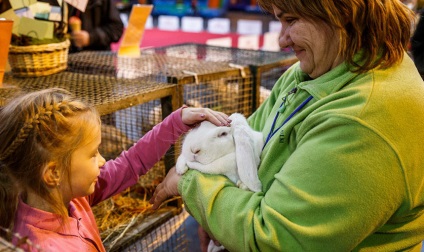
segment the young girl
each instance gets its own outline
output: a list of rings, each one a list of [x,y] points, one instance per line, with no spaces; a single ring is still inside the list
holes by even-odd
[[[0,110],[0,201],[0,226],[8,228],[48,251],[105,251],[98,230],[91,207],[133,185],[138,181],[139,176],[146,173],[165,153],[178,137],[203,120],[208,120],[217,125],[229,125],[229,119],[225,114],[204,108],[191,108],[183,107],[174,112],[157,125],[128,150],[123,152],[117,159],[106,162],[98,151],[101,140],[101,120],[95,109],[78,100],[65,90],[59,89],[49,89],[24,95],[13,100]],[[14,243],[19,242],[15,238]]]

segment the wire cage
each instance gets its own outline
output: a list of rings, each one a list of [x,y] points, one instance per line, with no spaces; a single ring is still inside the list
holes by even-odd
[[[53,87],[59,87],[67,89],[84,101],[94,105],[100,113],[102,122],[102,143],[99,149],[106,159],[114,158],[123,150],[127,148],[165,117],[184,103],[194,106],[200,106],[222,111],[228,114],[239,112],[248,116],[252,110],[252,78],[249,67],[233,67],[223,62],[211,63],[206,61],[180,58],[148,53],[136,58],[122,58],[111,52],[85,52],[69,55],[67,71],[52,75],[35,78],[19,78],[6,74],[5,83],[19,87],[13,91],[0,89],[0,106],[17,91],[28,92]],[[120,251],[124,249],[131,251],[185,251],[185,236],[181,224],[171,237],[157,235],[172,232],[170,225],[172,216],[180,216],[182,205],[180,200],[172,201],[160,212],[152,212],[144,205],[155,187],[163,178],[168,170],[174,163],[180,148],[171,148],[167,155],[145,175],[140,177],[139,184],[93,208],[94,214],[101,213],[96,218],[106,248],[111,251]],[[122,216],[126,213],[142,212],[144,216],[134,215],[129,217],[111,233],[110,227],[102,228],[103,221],[112,219],[111,212],[115,212]],[[158,244],[158,247],[151,247],[152,243]]]
[[[137,252],[135,251],[151,252],[187,251],[187,241],[185,233],[185,226],[184,221],[188,218],[188,214],[185,210],[178,214],[172,212],[165,208],[160,210],[159,214],[146,219],[132,230],[128,237],[132,239],[120,239],[116,244],[106,243],[105,245],[108,251],[112,252],[116,251],[125,252]]]
[[[102,124],[102,143],[99,150],[106,159],[114,158],[123,150],[129,148],[132,144],[166,116],[183,104],[212,108],[230,114],[238,111],[248,117],[261,102],[285,69],[296,61],[292,52],[270,52],[218,47],[198,44],[182,44],[145,50],[136,58],[118,57],[116,53],[107,51],[86,51],[68,55],[68,71],[36,78],[19,78],[9,74],[5,75],[4,84],[15,85],[18,89],[0,89],[0,107],[17,92],[28,92],[53,87],[59,87],[67,89],[83,100],[95,106],[101,115]],[[146,175],[141,176],[138,184],[126,191],[94,207],[93,211],[100,214],[97,218],[104,243],[107,251],[186,251],[186,242],[183,223],[187,215],[181,208],[181,199],[174,200],[165,207],[156,212],[149,212],[146,201],[153,189],[164,177],[168,168],[172,166],[179,151],[177,147],[168,152],[164,159],[159,162]],[[141,213],[142,215],[133,214],[114,231],[107,227],[102,231],[103,219],[109,217],[103,211],[116,212],[124,217],[124,213]]]
[[[166,111],[166,115],[170,114],[173,110],[178,109],[176,85],[165,83],[160,83],[147,77],[135,79],[118,78],[110,76],[86,74],[66,72],[35,78],[16,78],[6,75],[5,82],[15,85],[19,88],[21,92],[29,92],[54,87],[64,88],[74,93],[77,97],[86,102],[95,106],[100,113],[103,125],[102,130],[103,143],[100,147],[103,152],[106,159],[115,158],[122,150],[126,149],[152,128],[153,124],[149,117],[149,112],[157,105],[163,106]],[[15,92],[8,90],[2,91],[3,96],[10,96]]]
[[[68,71],[90,74],[99,72],[108,76],[116,76],[128,78],[137,78],[149,76],[149,79],[177,84],[178,105],[186,104],[190,106],[211,108],[230,114],[237,112],[249,116],[252,110],[253,82],[249,67],[232,66],[226,62],[216,62],[212,64],[208,61],[178,57],[173,57],[161,54],[149,53],[143,53],[137,58],[118,57],[114,52],[93,52],[86,51],[69,55]],[[131,244],[119,244],[112,247],[125,251],[145,251],[152,251],[147,247],[143,245],[154,234],[151,232]],[[160,122],[163,117],[161,107],[158,103],[149,113],[149,120],[154,125]],[[167,239],[172,249],[162,246],[154,251],[184,251],[184,245],[176,249],[172,239]],[[182,235],[177,233],[174,237],[177,239],[176,244],[183,244]],[[176,147],[174,151],[178,156],[180,148]],[[151,241],[145,244],[152,244]],[[181,146],[178,142],[176,146]]]
[[[294,53],[290,51],[286,51],[274,52],[258,50],[251,50],[213,46],[202,44],[188,43],[174,45],[147,49],[145,53],[153,53],[173,57],[193,59],[215,62],[224,62],[236,66],[250,68],[253,80],[253,94],[252,109],[255,110],[269,95],[270,91],[276,82],[280,77],[291,65],[297,61]]]
[[[89,74],[69,72],[65,71],[57,74],[35,78],[18,78],[6,73],[5,82],[18,88],[13,89],[0,89],[0,106],[4,104],[17,93],[26,93],[38,90],[54,87],[64,88],[75,94],[80,99],[95,106],[101,115],[102,125],[102,143],[99,150],[106,159],[115,158],[125,149],[130,147],[152,127],[148,111],[159,105],[166,116],[179,107],[177,100],[177,88],[175,84],[157,82],[149,77],[129,79],[99,74]],[[157,184],[161,182],[166,173],[166,166],[174,163],[175,155],[172,150],[145,175],[141,176],[139,182],[128,190],[101,203],[93,208],[102,238],[104,240],[106,231],[101,229],[104,221],[121,221],[115,230],[107,229],[108,241],[117,241],[124,240],[128,243],[138,237],[132,237],[127,233],[138,226],[142,222],[162,216],[159,220],[163,222],[182,211],[181,203],[174,201],[160,211],[156,212],[151,210],[147,201]],[[130,207],[132,211],[130,218],[118,218],[118,209],[125,213]],[[181,245],[163,241],[165,245],[169,245],[169,251]],[[108,242],[104,242],[106,247],[110,246]],[[148,225],[145,230],[153,229]],[[181,242],[185,239],[181,233]],[[154,226],[154,222],[147,222]],[[143,249],[139,251],[147,251]]]
[[[232,66],[225,62],[216,62],[212,65],[209,61],[179,57],[174,57],[150,52],[146,53],[142,52],[141,56],[136,58],[132,58],[118,57],[115,52],[100,53],[87,51],[79,53],[70,55],[68,70],[74,72],[86,73],[99,72],[110,75],[128,78],[136,78],[149,76],[149,78],[158,81],[177,84],[179,105],[186,104],[190,106],[211,108],[229,114],[237,112],[242,113],[246,116],[250,115],[252,110],[252,97],[253,93],[252,76],[249,67]],[[162,118],[160,107],[156,107],[150,117],[157,124]]]
[[[23,237],[18,233],[14,233],[9,229],[3,228],[5,227],[0,227],[0,233],[6,237],[8,237],[8,240],[7,240],[1,236],[0,237],[0,251],[3,252],[22,252],[27,251],[42,252],[44,251],[41,247],[34,243],[30,240],[25,237]],[[14,240],[13,244],[9,239]]]

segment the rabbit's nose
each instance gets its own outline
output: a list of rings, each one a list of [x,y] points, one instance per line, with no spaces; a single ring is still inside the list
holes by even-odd
[[[192,153],[194,154],[198,154],[200,151],[200,149],[192,149]]]

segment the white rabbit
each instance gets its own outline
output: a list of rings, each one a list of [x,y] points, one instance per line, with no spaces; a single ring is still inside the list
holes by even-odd
[[[177,174],[183,174],[190,168],[206,173],[213,174],[221,174],[225,175],[236,184],[239,188],[246,189],[256,192],[261,191],[261,183],[258,177],[257,169],[259,165],[261,152],[264,142],[262,133],[254,131],[248,124],[246,118],[241,114],[235,113],[230,116],[232,121],[230,127],[219,127],[207,121],[202,122],[199,127],[192,129],[185,137],[182,147],[182,152],[177,160],[176,167]],[[224,250],[224,246],[218,246],[211,240],[208,246],[208,252],[216,252]]]
[[[262,133],[253,130],[248,124],[246,118],[241,114],[235,113],[230,116],[231,121],[231,127],[219,127],[207,121],[202,122],[199,127],[192,129],[185,137],[182,147],[182,151],[177,160],[176,167],[177,174],[184,174],[190,168],[206,173],[213,174],[224,174],[240,188],[257,192],[261,191],[261,183],[258,177],[257,169],[260,162],[260,155],[264,142]]]

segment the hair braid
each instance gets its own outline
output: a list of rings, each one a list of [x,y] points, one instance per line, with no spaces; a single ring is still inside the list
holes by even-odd
[[[71,158],[74,151],[84,143],[92,130],[98,130],[97,126],[101,125],[100,118],[95,108],[77,99],[69,92],[63,89],[53,88],[23,94],[9,101],[5,106],[0,109],[0,146],[0,201],[5,201],[5,205],[0,205],[0,225],[10,228],[13,222],[19,194],[23,195],[29,190],[33,191],[49,204],[54,212],[66,219],[67,213],[62,200],[52,196],[42,177],[42,170],[48,162],[54,161],[65,183],[70,184],[70,175]],[[8,217],[4,220],[3,216]]]
[[[32,130],[39,130],[39,124],[47,119],[50,120],[55,110],[60,112],[61,108],[59,104],[56,106],[52,105],[39,108],[39,112],[34,114],[31,118],[27,119],[23,126],[20,130],[14,141],[13,141],[0,157],[0,161],[4,160],[10,155],[27,139],[30,134]]]
[[[15,139],[10,145],[4,152],[0,157],[0,161],[2,161],[4,160],[18,148],[27,138],[30,132],[34,127],[32,122],[27,122],[29,123],[25,123],[24,125],[19,132],[19,133]]]

